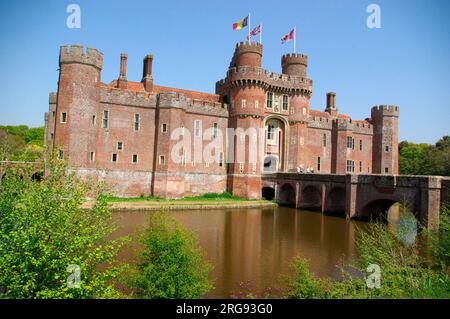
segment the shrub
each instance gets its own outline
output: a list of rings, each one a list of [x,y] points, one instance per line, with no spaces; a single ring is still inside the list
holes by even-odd
[[[120,295],[110,282],[119,275],[120,268],[113,264],[113,260],[123,243],[123,239],[111,240],[106,239],[114,229],[110,224],[111,216],[102,187],[95,187],[78,179],[73,173],[68,173],[64,164],[51,161],[46,178],[40,182],[31,181],[31,171],[27,169],[8,170],[0,185],[0,298],[103,298],[116,297]],[[67,283],[70,278],[67,269],[69,265],[79,265],[80,271],[80,288],[69,288]],[[88,193],[93,194],[96,200],[91,210],[82,209],[82,205]]]
[[[353,268],[362,275],[370,275],[367,271],[367,267],[372,264],[379,265],[381,272],[380,288],[369,288],[366,282],[366,278],[351,276],[347,271],[343,271],[344,280],[339,281],[317,278],[309,271],[307,261],[298,257],[291,262],[291,273],[288,277],[286,284],[286,297],[291,298],[450,298],[450,281],[448,267],[450,246],[449,242],[449,221],[448,208],[441,215],[440,233],[436,234],[425,230],[421,239],[412,244],[404,242],[400,239],[402,235],[391,232],[386,225],[378,223],[369,224],[366,230],[358,229],[356,244],[359,257],[359,261],[354,265],[348,265],[344,268]]]
[[[137,266],[137,270],[132,278],[132,285],[136,290],[138,296],[144,298],[160,299],[163,298],[199,298],[214,287],[208,278],[209,273],[212,268],[211,264],[205,260],[201,251],[199,250],[197,241],[193,233],[187,231],[176,221],[163,212],[158,212],[151,215],[148,226],[144,231],[142,238],[142,243],[144,248],[140,256],[140,261]]]

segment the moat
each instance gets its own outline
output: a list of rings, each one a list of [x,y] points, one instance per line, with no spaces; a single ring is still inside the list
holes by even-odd
[[[271,209],[258,208],[176,211],[171,212],[183,225],[197,234],[201,248],[214,266],[211,277],[215,282],[215,289],[206,296],[210,298],[229,298],[231,293],[240,291],[239,283],[250,281],[254,291],[258,293],[266,288],[277,288],[280,283],[280,276],[287,274],[289,262],[297,255],[308,258],[312,272],[319,276],[339,277],[340,271],[337,265],[357,259],[355,243],[356,227],[366,227],[364,222],[351,221],[341,218],[323,215],[319,213],[284,207]],[[135,259],[138,248],[136,236],[138,229],[146,226],[148,217],[151,212],[121,212],[114,212],[114,221],[118,224],[117,236],[132,235],[132,245],[120,255],[120,259],[131,262]]]

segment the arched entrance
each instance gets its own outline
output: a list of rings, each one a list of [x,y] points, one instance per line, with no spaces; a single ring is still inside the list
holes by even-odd
[[[281,119],[273,117],[266,120],[265,125],[265,135],[264,166],[264,172],[270,172],[283,171],[285,168],[285,148],[286,126],[284,122]]]
[[[262,190],[262,197],[267,200],[273,200],[275,197],[275,190],[271,187],[263,187]]]

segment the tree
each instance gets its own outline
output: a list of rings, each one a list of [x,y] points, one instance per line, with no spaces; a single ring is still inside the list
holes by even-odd
[[[21,125],[19,126],[0,126],[0,160],[13,161],[34,161],[42,158],[43,154],[44,138],[45,127],[29,128],[25,125]]]
[[[114,258],[123,244],[123,239],[111,240],[107,239],[114,229],[111,223],[111,215],[106,197],[101,186],[97,187],[82,181],[72,173],[68,173],[64,164],[51,161],[46,177],[42,182],[36,182],[30,179],[31,173],[28,169],[10,169],[0,184],[0,298],[105,298],[121,296],[110,281],[117,277],[121,268],[114,264]],[[88,193],[96,197],[92,209],[88,210],[81,207]],[[80,270],[79,277],[76,269]]]
[[[140,260],[135,274],[132,279],[132,285],[136,290],[139,297],[155,299],[168,298],[199,298],[207,292],[213,287],[208,277],[212,267],[210,263],[204,259],[203,255],[198,246],[197,240],[193,233],[184,230],[180,224],[163,212],[153,213],[150,218],[148,226],[143,233],[142,242],[144,249],[140,256]]]
[[[417,144],[404,141],[399,144],[399,168],[400,174],[411,175],[435,175],[450,176],[450,136],[445,136],[434,145],[424,144]]]

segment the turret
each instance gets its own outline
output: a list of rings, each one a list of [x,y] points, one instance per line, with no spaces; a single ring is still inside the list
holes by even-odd
[[[76,64],[83,65],[91,67],[88,73],[94,77],[90,78],[95,82],[99,82],[103,63],[103,54],[97,50],[92,48],[87,48],[86,53],[82,45],[73,45],[69,46],[61,46],[60,51],[60,56],[59,61],[60,69],[62,69],[64,65],[69,65]],[[86,70],[89,68],[83,68]]]
[[[372,159],[373,173],[380,174],[387,174],[392,175],[398,174],[398,125],[399,107],[392,105],[382,105],[380,106],[374,106],[371,110],[371,119],[373,126],[373,155]]]
[[[231,62],[230,67],[248,66],[257,67],[261,67],[262,54],[263,48],[260,43],[252,42],[253,43],[245,42],[241,42],[236,45],[234,54]]]
[[[287,54],[282,56],[281,61],[282,69],[282,73],[285,74],[292,76],[296,76],[306,78],[307,76],[307,65],[308,59],[306,55],[301,54],[297,54],[293,53],[295,54]]]
[[[54,146],[58,148],[58,152],[67,162],[69,166],[78,165],[83,165],[87,166],[92,165],[88,159],[88,154],[95,148],[96,126],[91,124],[93,116],[97,116],[99,112],[99,91],[95,84],[101,81],[101,73],[103,62],[103,55],[95,49],[89,48],[85,51],[81,45],[73,45],[60,47],[60,57],[59,62],[60,66],[56,110],[56,116],[54,136]]]

